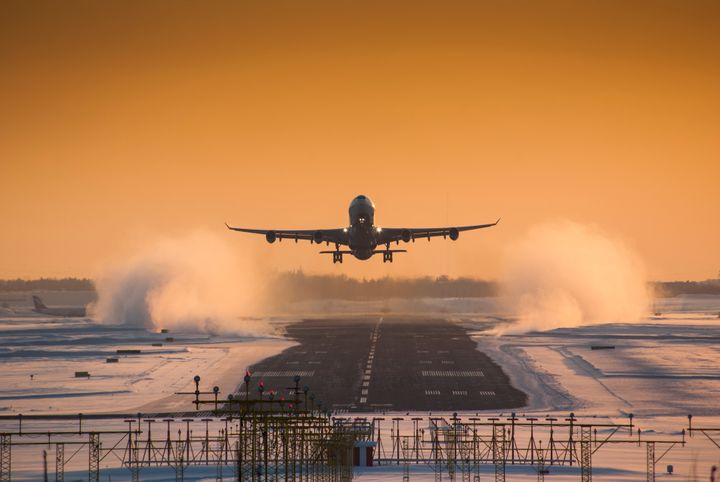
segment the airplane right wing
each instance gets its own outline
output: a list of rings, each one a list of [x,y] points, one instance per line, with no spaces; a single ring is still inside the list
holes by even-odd
[[[226,227],[230,230],[247,233],[264,235],[269,243],[275,242],[275,240],[282,241],[283,239],[302,240],[310,241],[312,243],[320,244],[324,242],[340,245],[348,245],[348,237],[347,230],[342,228],[334,229],[302,230],[277,230],[255,229],[235,227],[229,226],[226,222]]]
[[[500,220],[499,218],[496,222],[487,224],[450,227],[422,228],[382,228],[378,235],[378,244],[384,244],[401,241],[408,242],[417,238],[426,238],[430,241],[430,238],[439,236],[448,237],[455,241],[459,236],[460,232],[486,228],[497,225]]]

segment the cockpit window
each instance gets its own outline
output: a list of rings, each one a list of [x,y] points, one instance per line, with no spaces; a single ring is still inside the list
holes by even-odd
[[[362,195],[359,195],[355,198],[361,200],[367,199],[366,198],[366,196]]]

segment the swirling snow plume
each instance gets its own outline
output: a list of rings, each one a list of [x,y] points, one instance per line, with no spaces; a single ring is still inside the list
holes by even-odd
[[[258,275],[250,258],[244,259],[219,236],[198,232],[184,237],[158,240],[148,244],[147,248],[109,269],[97,281],[98,300],[91,308],[91,313],[102,323],[135,326],[157,331],[162,328],[218,334],[225,333],[255,335],[270,333],[268,324],[249,317],[257,312],[261,285]]]
[[[523,237],[507,247],[502,285],[502,291],[509,308],[517,322],[499,329],[500,333],[518,333],[592,324],[622,322],[636,322],[646,313],[648,306],[648,293],[643,266],[637,256],[622,242],[612,238],[598,229],[568,221],[556,221],[535,226]]]

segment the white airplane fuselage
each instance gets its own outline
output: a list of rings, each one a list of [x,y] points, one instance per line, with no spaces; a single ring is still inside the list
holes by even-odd
[[[368,260],[375,254],[383,254],[383,262],[393,262],[393,254],[407,252],[400,248],[390,249],[393,244],[414,242],[417,237],[430,239],[434,237],[448,238],[453,241],[457,240],[461,232],[491,227],[498,223],[499,219],[493,223],[470,225],[414,228],[410,227],[394,227],[380,228],[375,225],[375,205],[366,195],[358,195],[351,202],[349,208],[349,226],[340,228],[288,230],[262,229],[225,225],[230,230],[264,236],[268,243],[290,239],[296,242],[301,240],[316,244],[334,245],[334,250],[322,250],[319,254],[332,254],[333,263],[342,263],[344,254],[350,254],[360,260]],[[347,245],[346,251],[340,248]]]
[[[351,202],[349,209],[349,221],[350,225],[347,229],[348,233],[348,246],[353,255],[360,260],[368,260],[373,254],[378,245],[377,239],[378,229],[374,225],[374,218],[375,208],[373,203],[367,196],[359,195]]]

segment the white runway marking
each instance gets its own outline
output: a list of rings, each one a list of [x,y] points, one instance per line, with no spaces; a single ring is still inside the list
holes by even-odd
[[[380,326],[384,318],[380,318],[377,323],[371,334],[371,343],[365,370],[364,372],[360,399],[359,403],[363,404],[367,403],[367,399],[373,363],[377,342],[379,338]]]
[[[422,376],[431,377],[484,377],[484,374],[482,370],[471,370],[453,371],[431,370],[422,370]]]
[[[467,396],[468,392],[465,390],[452,390],[452,395],[457,396]]]
[[[438,396],[440,395],[440,391],[438,390],[425,390],[425,395],[430,396]]]
[[[490,396],[494,397],[496,395],[495,392],[496,391],[481,391],[478,393],[482,396]]]
[[[303,377],[310,377],[314,376],[315,371],[313,370],[304,371],[292,370],[283,370],[281,371],[257,371],[252,373],[253,377],[293,377],[297,375]]]

